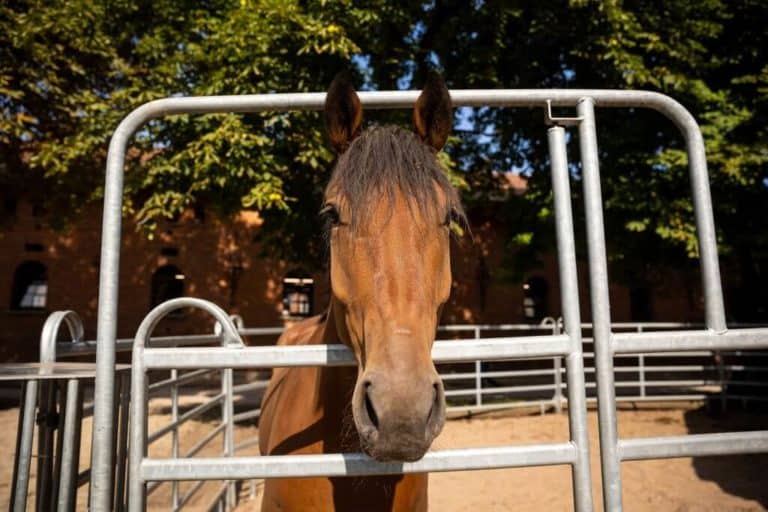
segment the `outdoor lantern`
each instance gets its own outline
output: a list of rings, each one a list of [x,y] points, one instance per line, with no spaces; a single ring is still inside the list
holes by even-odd
[[[308,277],[284,277],[283,282],[283,317],[309,317],[312,313],[312,303],[314,280]]]

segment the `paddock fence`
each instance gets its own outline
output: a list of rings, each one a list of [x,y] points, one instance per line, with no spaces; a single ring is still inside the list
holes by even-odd
[[[253,372],[224,369],[197,369],[185,371],[171,370],[153,372],[148,387],[149,411],[162,411],[161,417],[169,416],[168,422],[153,421],[153,430],[147,433],[148,448],[164,439],[170,448],[165,455],[174,459],[197,457],[204,451],[224,457],[232,457],[258,445],[257,436],[235,443],[234,433],[238,425],[256,425],[259,419],[261,394],[268,384],[268,371]],[[617,401],[631,404],[671,402],[708,402],[711,406],[725,410],[730,400],[744,404],[768,402],[768,351],[689,351],[685,352],[620,354],[616,358]],[[564,362],[561,355],[549,358],[535,358],[438,364],[438,371],[445,385],[449,414],[454,417],[520,408],[533,413],[559,413],[568,405]],[[244,484],[252,497],[262,482],[252,479],[247,481],[230,481],[206,486],[206,481],[155,481],[147,485],[147,498],[166,486],[169,510],[183,510],[197,498],[205,510],[231,510],[236,505]],[[532,333],[558,335],[562,329],[562,319],[547,318],[538,324],[456,324],[439,326],[437,339],[443,341],[481,340],[502,335],[513,337]],[[76,336],[57,341],[58,333],[50,330],[41,346],[41,359],[48,361],[95,355],[96,343]],[[152,337],[148,346],[163,347],[203,346],[221,343],[221,324],[217,322],[210,334]],[[238,334],[256,346],[272,345],[285,327],[247,327],[240,315],[229,315]],[[671,332],[694,328],[702,328],[700,324],[664,322],[613,323],[613,332]],[[592,324],[582,322],[587,398],[588,403],[596,402],[591,332]],[[193,420],[213,425],[188,448],[182,449],[182,427]],[[125,508],[126,470],[124,456],[118,456],[116,476],[116,511]],[[127,417],[123,412],[118,447],[122,454],[126,451]],[[131,353],[134,339],[119,339],[117,345],[118,353]],[[79,486],[88,483],[89,470],[78,471]],[[85,403],[83,410],[84,418],[92,414],[92,403]],[[129,394],[117,391],[124,409]],[[74,326],[69,332],[82,332],[82,327]],[[757,327],[750,324],[737,324],[732,327]],[[216,442],[221,444],[218,452],[211,451]],[[121,384],[123,391],[129,388],[125,379]],[[70,315],[68,321],[80,322],[77,317]]]
[[[635,355],[642,352],[644,361],[633,360],[638,368],[680,352],[768,351],[768,328],[729,328],[726,322],[712,204],[703,136],[695,119],[680,103],[665,95],[649,91],[557,89],[547,90],[455,90],[450,92],[454,107],[470,106],[542,109],[548,144],[555,218],[562,327],[555,332],[528,331],[519,335],[435,342],[432,355],[437,364],[482,363],[474,376],[474,400],[481,406],[493,405],[493,378],[507,388],[501,375],[478,377],[483,371],[507,371],[491,365],[512,359],[551,361],[554,384],[541,383],[556,408],[568,403],[569,439],[554,443],[433,451],[415,463],[379,463],[359,453],[301,456],[149,457],[148,398],[151,372],[177,370],[176,379],[183,379],[190,371],[216,370],[222,383],[218,396],[225,433],[234,419],[233,406],[225,400],[233,384],[232,371],[298,366],[332,366],[356,364],[350,351],[342,345],[281,347],[245,346],[236,326],[221,308],[209,302],[190,298],[175,299],[159,305],[146,316],[135,336],[131,369],[131,418],[127,425],[129,472],[127,483],[128,510],[144,510],[147,490],[157,482],[211,480],[223,482],[222,492],[231,498],[235,481],[271,477],[350,476],[567,464],[571,470],[574,510],[584,512],[594,510],[587,429],[587,390],[593,387],[597,402],[604,507],[612,512],[622,511],[621,461],[661,458],[768,452],[768,431],[736,432],[667,437],[620,439],[617,432],[616,401],[628,388],[623,383]],[[613,332],[596,123],[596,109],[649,108],[663,115],[680,130],[687,153],[705,311],[705,325],[676,331]],[[325,99],[324,92],[167,98],[143,104],[124,118],[113,134],[107,156],[102,231],[97,320],[97,339],[89,509],[102,512],[123,506],[122,483],[115,478],[115,464],[124,435],[123,417],[115,414],[122,397],[115,370],[118,314],[123,183],[125,158],[132,137],[154,118],[182,114],[273,112],[322,110]],[[576,178],[583,190],[590,305],[593,373],[585,372],[571,192],[566,129],[577,133],[581,174]],[[155,326],[165,315],[180,307],[202,309],[221,323],[220,347],[191,346],[169,341],[170,348],[149,343]],[[413,108],[419,91],[360,92],[359,98],[365,109]],[[633,389],[655,392],[666,387],[657,383],[663,374],[643,371],[643,385]],[[679,378],[677,387],[699,388],[679,382],[710,382],[710,378]],[[233,438],[224,433],[223,451],[234,452]],[[569,116],[553,115],[553,107],[573,113]],[[177,425],[192,413],[186,410],[174,421]],[[695,365],[690,359],[679,359],[679,366]],[[566,370],[564,374],[556,367],[559,357]],[[473,396],[453,394],[455,400]],[[711,362],[701,361],[698,366],[713,366]],[[556,384],[564,376],[566,385]]]

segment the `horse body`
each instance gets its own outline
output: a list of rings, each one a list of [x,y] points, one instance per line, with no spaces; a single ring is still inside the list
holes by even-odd
[[[344,79],[335,79],[327,95],[325,112],[327,133],[339,157],[326,190],[323,211],[329,225],[331,300],[326,314],[300,323],[287,330],[279,340],[280,345],[345,343],[355,355],[357,367],[334,368],[328,367],[276,368],[263,398],[260,422],[260,451],[265,455],[363,452],[380,461],[414,461],[423,457],[445,422],[445,400],[443,387],[430,355],[440,311],[450,294],[451,282],[449,241],[451,219],[462,214],[458,197],[434,155],[445,142],[452,123],[452,112],[447,88],[439,77],[430,78],[414,108],[414,133],[393,126],[373,127],[362,132],[362,107],[355,91]],[[389,476],[287,479],[268,479],[265,484],[262,511],[425,511],[427,507],[427,474]]]

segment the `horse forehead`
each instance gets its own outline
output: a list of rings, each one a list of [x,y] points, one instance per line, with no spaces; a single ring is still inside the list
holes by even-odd
[[[443,209],[446,201],[444,192],[436,186],[434,196],[435,200],[434,204],[420,204],[416,198],[408,196],[398,189],[391,194],[383,193],[376,197],[369,206],[367,214],[369,225],[381,231],[385,230],[406,231],[417,230],[422,231],[428,224],[435,220],[435,215]]]

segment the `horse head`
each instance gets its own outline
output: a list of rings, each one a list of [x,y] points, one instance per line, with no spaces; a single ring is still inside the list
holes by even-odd
[[[325,194],[322,215],[327,219],[330,250],[331,303],[329,322],[334,322],[339,339],[353,350],[359,366],[351,407],[363,451],[378,460],[420,460],[445,423],[445,393],[430,354],[440,313],[451,289],[450,232],[452,220],[464,217],[459,199],[435,155],[445,143],[452,125],[452,108],[448,90],[439,75],[431,75],[413,110],[413,131],[393,126],[375,126],[362,130],[362,104],[350,83],[342,76],[336,78],[329,88],[325,106],[327,136],[339,155]]]

